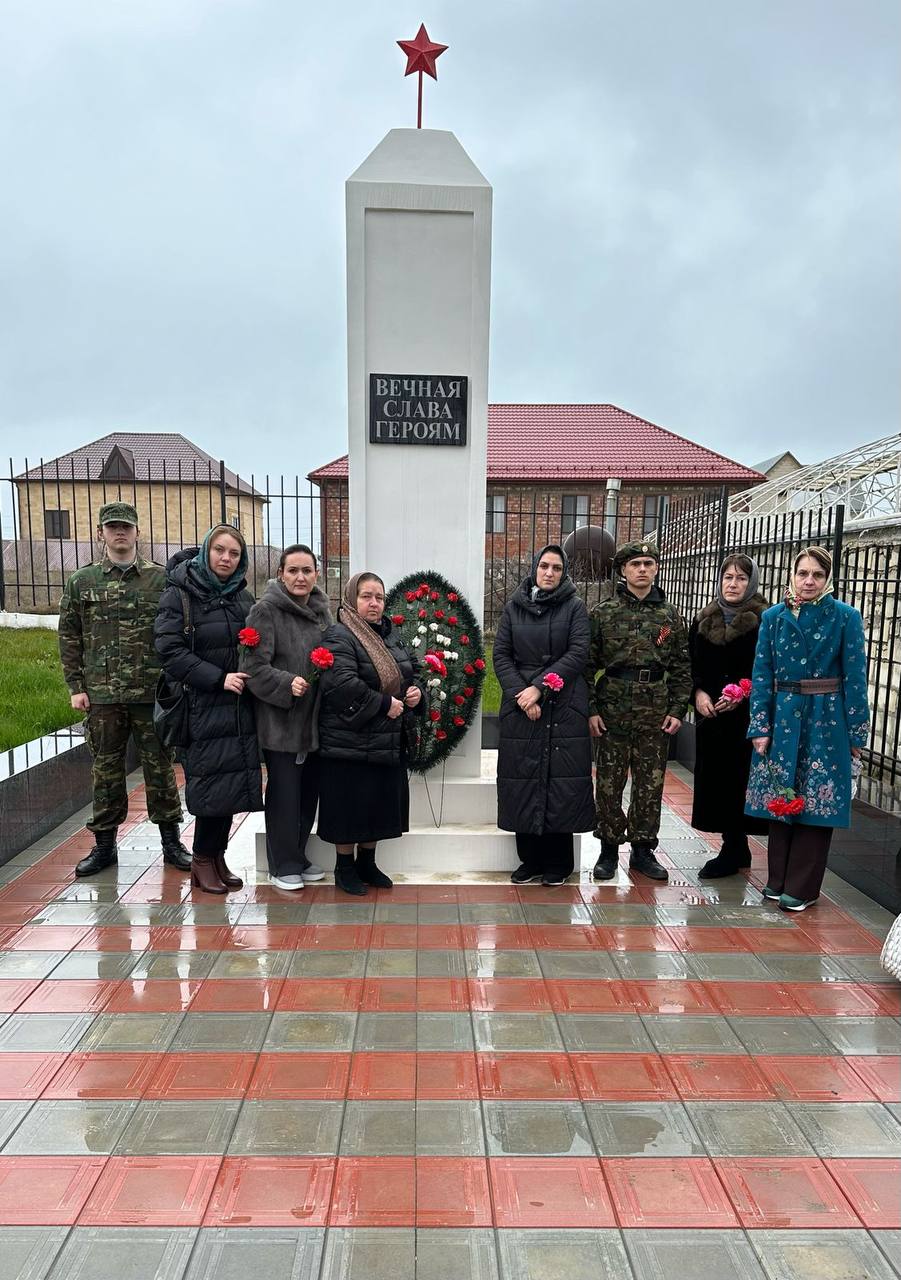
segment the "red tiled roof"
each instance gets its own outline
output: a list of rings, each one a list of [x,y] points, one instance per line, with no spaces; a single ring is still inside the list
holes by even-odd
[[[610,404],[490,404],[488,410],[488,480],[522,482],[552,479],[563,482],[602,481],[614,477],[633,483],[667,481],[682,483],[760,483],[766,478],[756,471]],[[308,478],[315,482],[348,477],[347,454],[311,472]]]

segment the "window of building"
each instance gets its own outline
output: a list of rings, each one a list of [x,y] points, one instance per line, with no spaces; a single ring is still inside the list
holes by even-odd
[[[486,533],[491,534],[505,533],[506,506],[506,494],[488,494],[486,504]]]
[[[232,514],[229,519],[230,525],[237,530],[240,530],[240,517],[236,514]]]
[[[646,495],[644,499],[643,522],[643,534],[648,534],[654,532],[666,521],[669,505],[669,495]]]
[[[561,527],[562,535],[566,536],[577,528],[588,525],[589,507],[589,495],[575,495],[567,494],[562,496],[562,522]]]
[[[45,510],[44,517],[45,536],[49,538],[69,539],[71,535],[70,528],[70,513],[66,510]]]

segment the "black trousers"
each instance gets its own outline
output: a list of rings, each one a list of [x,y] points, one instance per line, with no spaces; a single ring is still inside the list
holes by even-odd
[[[319,758],[317,753],[309,754],[302,765],[296,764],[296,753],[263,749],[267,770],[267,784],[264,798],[267,854],[270,875],[300,875],[309,862],[305,855],[305,849],[315,818],[319,797]]]
[[[768,887],[804,901],[811,901],[819,895],[826,869],[828,852],[833,832],[831,828],[773,821],[769,825],[768,848]]]
[[[193,852],[204,858],[218,852],[224,852],[227,847],[230,830],[233,820],[233,814],[223,816],[198,816],[195,820],[193,843]]]
[[[571,875],[574,869],[574,839],[571,833],[547,833],[539,835],[516,833],[517,853],[524,867],[534,874],[557,874],[564,877]]]

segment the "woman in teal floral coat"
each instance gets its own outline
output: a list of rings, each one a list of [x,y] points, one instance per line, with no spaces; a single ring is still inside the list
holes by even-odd
[[[755,751],[747,792],[746,814],[770,820],[768,844],[769,875],[764,897],[777,900],[783,909],[801,911],[816,901],[821,888],[833,828],[849,826],[852,794],[852,761],[867,743],[869,730],[866,659],[863,625],[858,611],[832,596],[832,558],[822,547],[808,547],[796,556],[786,600],[763,613],[753,669],[749,732]],[[793,812],[782,812],[794,798]]]

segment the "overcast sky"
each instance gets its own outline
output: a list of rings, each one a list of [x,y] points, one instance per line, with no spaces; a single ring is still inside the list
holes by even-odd
[[[242,472],[304,473],[346,449],[343,181],[391,127],[415,124],[415,77],[405,80],[397,38],[412,38],[424,18],[432,39],[450,45],[426,87],[425,124],[453,130],[495,189],[490,397],[496,401],[608,401],[748,463],[789,448],[808,462],[899,429],[899,6],[896,0],[768,0],[740,6],[716,0],[516,0],[312,4],[289,0],[0,0],[0,432],[3,454],[51,457],[114,429],[179,431]],[[399,280],[399,301],[416,288]]]

